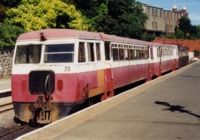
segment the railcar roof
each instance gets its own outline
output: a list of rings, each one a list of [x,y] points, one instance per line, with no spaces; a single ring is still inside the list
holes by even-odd
[[[115,35],[101,34],[102,39],[105,41],[117,42],[122,43],[132,44],[141,45],[147,45],[148,43],[148,42],[135,39],[128,38],[122,37],[117,36]]]
[[[100,38],[99,33],[83,31],[76,30],[70,29],[45,29],[41,30],[35,31],[25,33],[20,35],[17,40],[17,41],[32,40],[41,40],[41,35],[42,33],[46,40],[60,39],[71,38],[88,39],[101,40],[101,36]]]
[[[139,45],[147,45],[148,42],[135,39],[133,39],[122,37],[117,36],[113,35],[110,35],[102,33],[94,32],[84,31],[69,29],[45,29],[41,30],[35,31],[25,33],[20,35],[17,40],[18,41],[24,41],[33,40],[40,41],[41,39],[41,33],[46,40],[51,40],[62,39],[71,38],[94,40],[111,41],[111,42],[126,43],[131,44],[133,43]]]
[[[159,43],[151,42],[151,45],[155,47],[163,46],[168,47],[173,47],[177,45],[172,44],[165,44]]]

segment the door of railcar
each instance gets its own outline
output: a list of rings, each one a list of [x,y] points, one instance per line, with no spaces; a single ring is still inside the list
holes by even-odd
[[[81,91],[87,91],[87,96],[91,101],[93,96],[94,97],[101,94],[103,95],[103,100],[107,98],[112,95],[113,91],[112,76],[112,72],[110,64],[103,61],[104,57],[103,56],[105,55],[106,59],[110,59],[110,55],[108,58],[108,55],[110,52],[103,52],[103,42],[95,41],[81,41],[80,43],[79,41],[78,54],[78,60],[80,71],[84,71],[86,72],[81,72],[79,77],[80,81],[79,82],[80,88],[84,89]],[[106,55],[105,53],[109,53],[107,54]]]
[[[158,47],[158,51],[159,63],[159,71],[158,76],[161,76],[162,70],[162,47],[160,47],[162,46]]]
[[[152,77],[154,72],[154,68],[153,64],[154,66],[153,62],[154,58],[153,53],[153,48],[152,47],[148,47],[149,52],[149,56],[148,69],[148,75],[147,82],[149,79],[150,81]]]
[[[113,75],[111,65],[111,47],[109,42],[105,42],[104,48],[106,65],[106,68],[104,72],[104,79],[105,83],[104,88],[104,92],[101,98],[101,100],[104,100],[110,97],[114,96],[114,86]]]

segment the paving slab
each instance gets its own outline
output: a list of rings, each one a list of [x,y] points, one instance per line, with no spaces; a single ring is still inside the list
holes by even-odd
[[[5,79],[0,79],[0,93],[4,91],[4,90],[8,91],[6,90],[11,90],[11,79],[9,78]]]

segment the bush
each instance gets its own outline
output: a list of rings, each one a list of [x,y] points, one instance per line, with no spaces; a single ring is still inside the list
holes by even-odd
[[[19,34],[23,33],[24,32],[23,29],[14,25],[9,24],[8,22],[3,22],[5,23],[0,23],[0,50],[4,49],[8,50],[12,50],[13,49],[17,38]]]

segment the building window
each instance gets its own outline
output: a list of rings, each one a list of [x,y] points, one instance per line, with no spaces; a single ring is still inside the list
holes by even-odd
[[[152,22],[152,27],[153,29],[157,29],[158,27],[158,26],[157,22]]]
[[[158,14],[158,9],[155,9],[155,15],[157,18]]]
[[[149,15],[150,11],[149,13],[149,9],[151,8],[147,7],[147,15]]]
[[[160,17],[162,17],[162,10],[160,10]]]
[[[154,16],[154,9],[152,7],[152,16]]]

